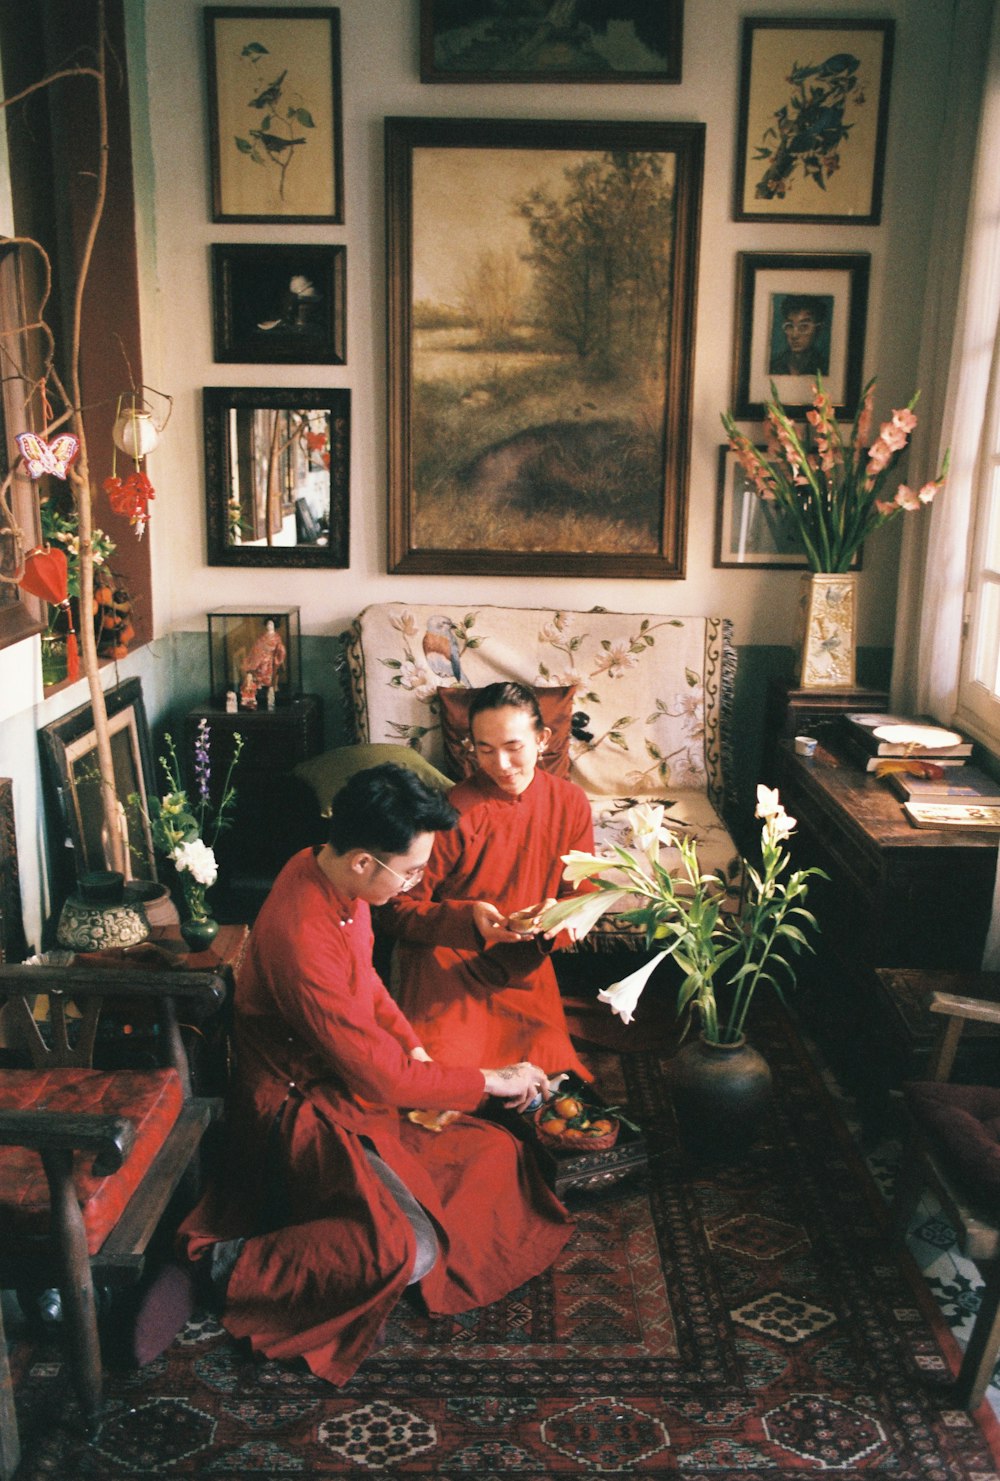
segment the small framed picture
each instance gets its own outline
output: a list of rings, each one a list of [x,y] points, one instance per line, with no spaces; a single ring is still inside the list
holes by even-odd
[[[821,221],[831,224],[876,224],[880,221],[894,29],[893,20],[765,19],[744,19],[734,219],[749,221]]]
[[[247,7],[207,7],[204,13],[209,101],[209,128],[214,222],[344,222],[339,9],[321,7],[251,6]]]
[[[852,420],[860,396],[867,308],[870,261],[869,254],[743,253],[738,255],[733,414],[738,419],[761,420],[773,385],[785,410],[798,415],[811,404],[817,376],[830,397],[838,419]]]
[[[777,502],[763,500],[758,494],[751,479],[728,444],[719,446],[714,566],[718,568],[743,567],[809,569],[807,555],[793,519]],[[861,568],[860,551],[852,563],[852,569]],[[756,450],[763,455],[767,451],[762,444]]]
[[[214,244],[212,251],[214,357],[217,362],[345,364],[346,360],[346,317],[345,300],[346,246],[265,244],[231,245]]]
[[[64,874],[61,882],[66,893],[73,887],[72,868],[77,874],[108,868],[93,708],[87,704],[40,728],[40,740],[49,782],[50,835],[56,869]],[[154,761],[140,679],[132,678],[105,692],[116,793],[122,808],[121,825],[127,841],[131,877],[157,880],[155,853],[148,822],[148,796],[156,792]],[[127,798],[137,794],[142,806],[137,810],[128,807]],[[69,872],[62,862],[72,860]]]
[[[616,0],[615,5],[527,4],[518,0],[420,0],[420,78],[423,83],[628,83],[680,83],[681,55],[684,0]]]

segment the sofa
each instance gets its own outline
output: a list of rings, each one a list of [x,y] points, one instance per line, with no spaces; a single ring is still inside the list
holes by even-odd
[[[735,671],[730,622],[724,618],[519,607],[388,602],[366,607],[341,639],[357,744],[406,747],[455,781],[470,764],[462,754],[461,692],[508,679],[535,686],[554,735],[545,762],[580,785],[591,803],[598,851],[613,841],[628,841],[626,810],[635,802],[663,803],[666,826],[697,839],[702,868],[720,871],[738,893],[741,859],[724,821],[729,807],[728,729]],[[591,945],[640,944],[637,935],[616,916],[608,916],[587,940]]]

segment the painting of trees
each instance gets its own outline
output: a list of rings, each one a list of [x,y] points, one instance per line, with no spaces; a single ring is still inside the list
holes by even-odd
[[[482,125],[446,120],[389,120],[391,401],[402,417],[391,431],[392,569],[497,569],[534,571],[607,570],[608,557],[627,560],[632,575],[681,574],[692,321],[702,134],[698,125]],[[426,149],[413,141],[427,133]]]

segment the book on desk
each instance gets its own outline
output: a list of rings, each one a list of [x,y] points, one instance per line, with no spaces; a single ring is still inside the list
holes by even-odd
[[[939,777],[914,775],[904,772],[894,772],[886,775],[885,780],[892,791],[904,801],[919,803],[942,803],[965,802],[981,805],[1000,806],[1000,782],[972,764],[953,769],[945,769]]]
[[[902,809],[910,822],[917,828],[934,829],[957,829],[1000,832],[1000,805],[987,805],[957,801],[953,802],[905,802]]]

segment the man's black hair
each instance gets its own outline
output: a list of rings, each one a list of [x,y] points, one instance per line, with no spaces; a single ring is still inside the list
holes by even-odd
[[[354,849],[362,849],[376,854],[399,855],[407,852],[418,834],[449,829],[457,823],[458,815],[444,794],[429,787],[410,769],[394,763],[387,763],[357,772],[333,797],[328,835],[328,842],[339,855]]]
[[[804,294],[785,295],[782,305],[782,318],[794,312],[808,312],[818,326],[824,324],[827,317],[827,303],[824,297]]]

